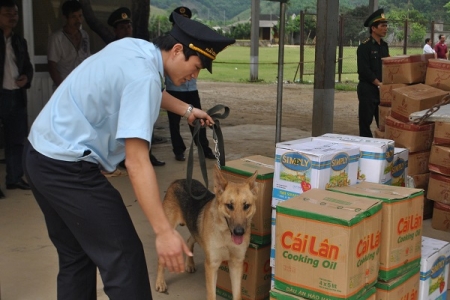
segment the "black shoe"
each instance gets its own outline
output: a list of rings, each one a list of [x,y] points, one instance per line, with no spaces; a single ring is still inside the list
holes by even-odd
[[[20,179],[17,183],[13,184],[8,184],[6,185],[6,189],[16,189],[29,190],[31,189],[29,185],[24,180]]]
[[[124,160],[120,162],[119,165],[121,167],[125,169],[126,169],[125,162],[125,160]]]
[[[163,161],[158,160],[154,155],[150,154],[150,159],[153,166],[164,166],[165,164],[165,162]]]
[[[0,199],[4,199],[5,197],[4,193],[0,190]]]
[[[208,152],[205,153],[205,158],[212,159],[216,159],[215,155],[212,153],[212,151]]]
[[[184,154],[177,154],[176,156],[175,154],[175,159],[178,161],[185,161],[185,157]]]

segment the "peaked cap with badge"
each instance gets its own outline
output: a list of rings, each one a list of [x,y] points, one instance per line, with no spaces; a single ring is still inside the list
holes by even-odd
[[[381,8],[374,12],[368,17],[364,23],[364,27],[371,27],[373,23],[377,22],[386,23],[387,23],[387,19],[385,17],[384,13],[384,9]]]
[[[203,24],[185,17],[177,13],[172,13],[174,24],[169,34],[177,41],[187,47],[199,53],[204,68],[205,68],[212,74],[212,61],[216,59],[217,54],[231,44],[235,43],[235,39],[228,38],[223,36],[207,26]]]
[[[121,7],[112,12],[107,21],[108,25],[115,27],[118,23],[125,22],[131,22],[131,12],[128,8],[124,7]]]
[[[172,23],[174,23],[173,17],[173,13],[177,13],[185,17],[190,19],[192,17],[192,13],[190,9],[189,8],[184,6],[180,6],[180,7],[175,8],[169,17],[169,21]]]

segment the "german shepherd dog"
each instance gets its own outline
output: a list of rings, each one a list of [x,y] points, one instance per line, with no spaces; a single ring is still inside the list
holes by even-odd
[[[164,210],[174,228],[186,225],[191,235],[186,242],[192,253],[196,242],[201,246],[205,253],[205,269],[207,300],[216,299],[216,290],[217,272],[222,261],[228,261],[232,288],[233,300],[241,300],[241,281],[243,274],[243,263],[250,240],[251,220],[256,210],[255,206],[258,189],[255,181],[257,175],[256,171],[251,177],[239,183],[235,183],[227,181],[217,166],[214,172],[214,189],[215,195],[209,191],[198,181],[192,179],[191,190],[193,195],[200,195],[207,192],[206,196],[200,200],[193,199],[188,192],[186,180],[177,180],[170,185],[165,196],[163,203]],[[156,291],[164,292],[168,289],[164,277],[164,266],[159,263],[156,281]],[[193,257],[187,257],[185,263],[185,271],[191,273],[196,272]]]

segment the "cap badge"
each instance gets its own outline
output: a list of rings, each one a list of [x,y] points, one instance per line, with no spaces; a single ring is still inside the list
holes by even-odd
[[[383,12],[381,15],[381,18],[385,18],[385,16]]]
[[[184,14],[186,10],[184,9],[186,8],[180,8],[179,12],[182,14]]]
[[[129,16],[125,13],[121,13],[123,14],[121,15],[122,19],[127,19],[128,17]]]

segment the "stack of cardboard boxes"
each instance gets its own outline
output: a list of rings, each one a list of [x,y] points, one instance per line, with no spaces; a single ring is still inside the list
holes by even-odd
[[[400,180],[397,173],[403,173],[403,179],[408,173],[408,148],[395,147],[394,140],[334,134],[326,134],[322,136],[277,143],[272,198],[272,242],[270,260],[273,274],[270,299],[440,299],[436,298],[418,298],[422,247],[422,227],[424,204],[424,189],[404,187],[406,179]],[[382,223],[377,224],[378,214],[381,214]]]
[[[257,300],[268,299],[270,290],[271,281],[270,254],[271,232],[271,213],[272,187],[274,168],[274,159],[258,155],[255,155],[232,161],[226,162],[226,166],[222,166],[222,173],[227,180],[235,182],[242,182],[242,180],[251,176],[257,171],[258,173],[256,181],[259,189],[258,194],[258,199],[256,205],[256,212],[252,220],[251,227],[251,241],[244,262],[244,273],[242,279],[242,293],[243,299],[250,300]],[[222,262],[218,272],[216,288],[216,293],[221,296],[227,299],[232,299],[231,284],[229,270],[227,262]]]
[[[445,225],[446,218],[450,218],[450,206],[442,200],[442,196],[437,197],[436,193],[443,190],[436,190],[436,183],[442,184],[443,179],[447,187],[449,182],[444,180],[450,175],[450,171],[442,171],[442,161],[438,163],[440,171],[430,173],[429,160],[433,151],[433,159],[443,160],[441,156],[445,156],[448,149],[439,147],[447,147],[450,143],[444,139],[450,136],[450,124],[442,122],[436,123],[426,121],[421,123],[411,122],[409,117],[411,113],[426,110],[441,102],[443,98],[449,94],[450,88],[450,62],[443,60],[432,59],[429,55],[412,55],[406,56],[383,58],[383,84],[380,88],[380,129],[375,134],[395,141],[395,146],[408,150],[408,174],[413,180],[415,187],[425,189],[424,210],[424,219],[431,218],[434,211],[437,211],[433,228],[450,231],[450,225]],[[429,193],[436,199],[434,204],[430,199]],[[438,136],[437,143],[433,138],[434,134]],[[430,189],[430,179],[432,189]]]

